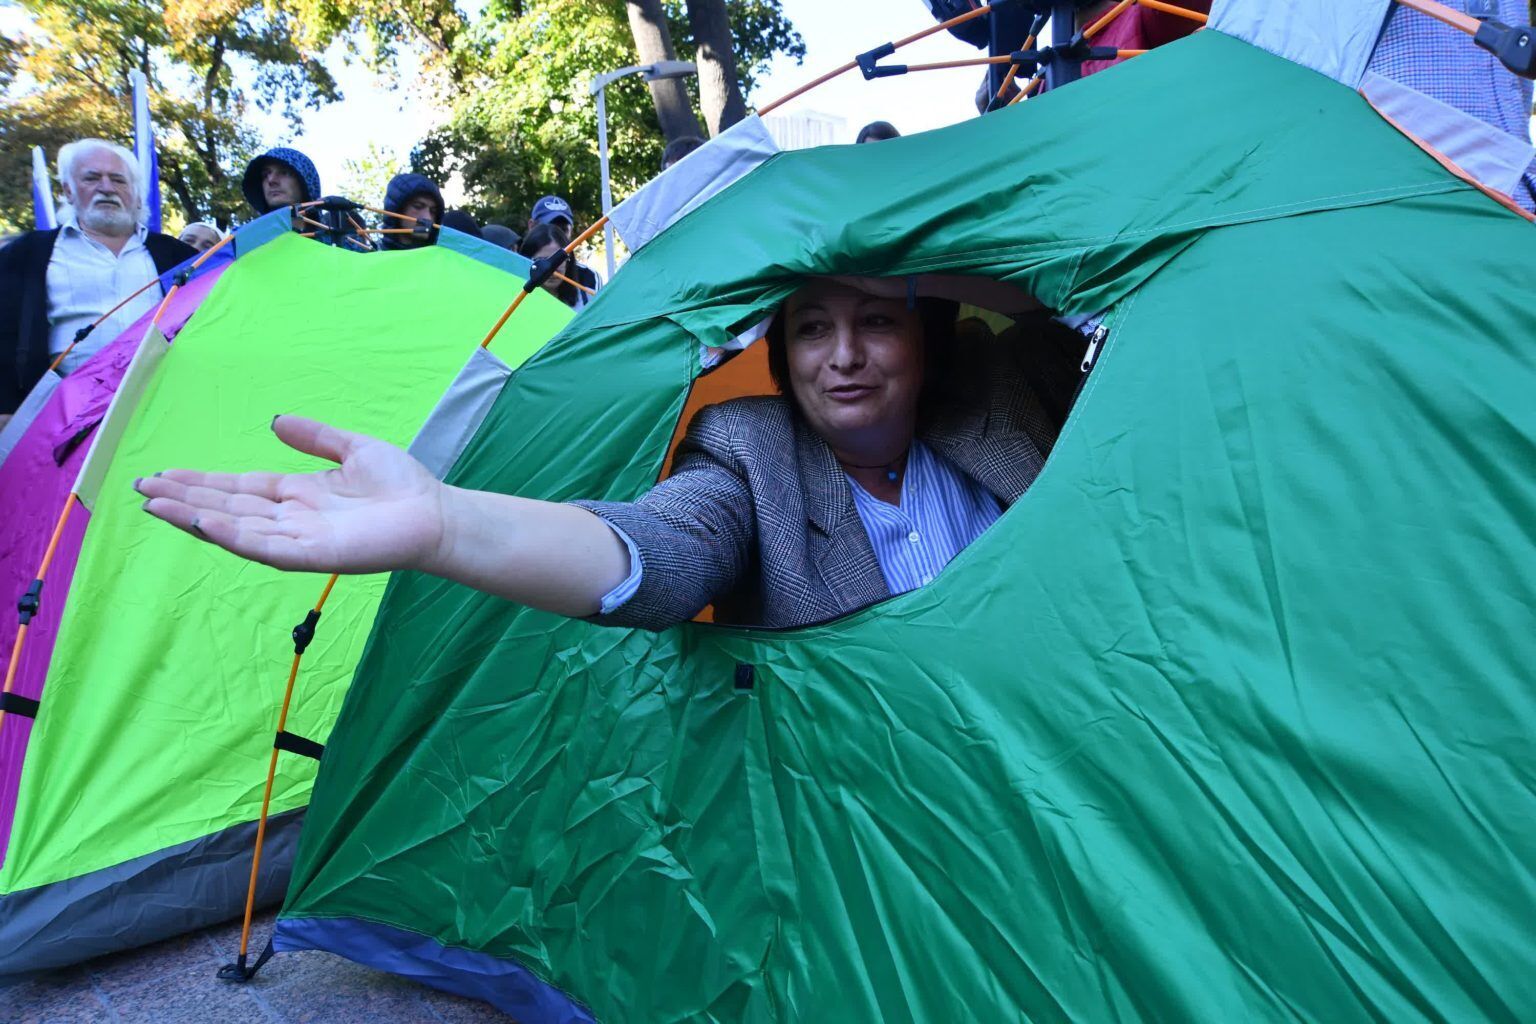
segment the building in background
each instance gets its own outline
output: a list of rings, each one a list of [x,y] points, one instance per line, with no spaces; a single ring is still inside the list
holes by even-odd
[[[814,111],[801,111],[787,114],[772,114],[762,119],[763,123],[776,144],[783,150],[795,150],[833,144],[851,143],[852,139],[846,118]]]

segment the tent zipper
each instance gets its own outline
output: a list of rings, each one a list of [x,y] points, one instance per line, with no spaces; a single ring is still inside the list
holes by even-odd
[[[1085,379],[1093,369],[1108,333],[1108,327],[1101,323],[1096,328],[1091,336],[1085,352],[1081,366],[1081,371]]]

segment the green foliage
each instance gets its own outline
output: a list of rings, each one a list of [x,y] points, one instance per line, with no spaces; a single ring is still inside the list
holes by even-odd
[[[0,48],[0,85],[7,97],[0,114],[0,222],[12,228],[31,227],[30,156],[32,145],[42,145],[52,161],[61,145],[77,137],[98,136],[128,144],[131,140],[131,88],[128,73],[137,68],[148,75],[168,223],[197,219],[238,220],[247,214],[239,191],[240,171],[259,141],[244,120],[254,109],[280,110],[296,128],[304,110],[340,98],[333,79],[317,56],[327,35],[304,25],[289,6],[245,0],[26,0],[22,7],[34,18],[31,30]]]
[[[461,173],[474,213],[521,227],[534,198],[549,192],[567,196],[584,222],[600,211],[596,111],[586,86],[596,74],[638,62],[622,0],[487,0],[473,19],[451,0],[22,0],[34,26],[21,39],[0,38],[0,231],[31,227],[30,147],[41,144],[52,159],[62,143],[89,135],[129,142],[131,129],[129,72],[137,67],[150,77],[168,224],[201,218],[237,223],[248,215],[238,187],[245,162],[261,143],[245,120],[256,110],[280,110],[296,130],[304,112],[341,97],[320,56],[329,43],[342,39],[375,70],[390,77],[402,48],[419,53],[425,81],[410,83],[417,96],[435,97],[451,109],[449,122],[415,148],[413,168],[444,182]],[[622,198],[656,173],[663,144],[646,84],[632,77],[607,89],[615,197]],[[803,57],[804,45],[782,14],[780,0],[729,0],[742,85],[747,92],[775,53]],[[348,167],[348,191],[370,195],[397,165],[378,147]],[[695,49],[682,0],[665,0],[678,57],[690,60]]]
[[[453,64],[460,86],[450,121],[413,152],[414,169],[445,181],[454,172],[462,174],[472,210],[482,219],[522,226],[534,199],[549,192],[562,195],[573,204],[580,224],[590,222],[601,212],[596,107],[587,86],[597,74],[638,63],[622,0],[490,0],[479,20],[457,38]],[[645,82],[632,76],[606,89],[612,182],[617,201],[657,174],[664,144]],[[804,44],[783,16],[779,0],[733,0],[730,4],[739,71],[747,90],[777,52],[803,58]],[[668,0],[672,36],[680,59],[691,59],[695,49],[681,0]]]
[[[381,205],[388,183],[392,177],[408,169],[406,160],[391,148],[373,142],[361,157],[345,161],[343,167],[344,177],[336,193],[370,205]]]

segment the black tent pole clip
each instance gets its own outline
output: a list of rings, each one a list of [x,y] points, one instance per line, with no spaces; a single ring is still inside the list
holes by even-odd
[[[1495,56],[1505,67],[1517,76],[1528,79],[1536,79],[1536,34],[1530,26],[1509,26],[1492,19],[1485,19],[1474,37],[1476,45]]]
[[[897,76],[907,73],[907,65],[878,65],[879,59],[895,54],[895,43],[888,42],[856,56],[856,61],[865,80],[872,80],[876,78]]]
[[[522,290],[529,293],[542,286],[566,261],[571,254],[562,248],[548,256],[532,261],[529,277]]]

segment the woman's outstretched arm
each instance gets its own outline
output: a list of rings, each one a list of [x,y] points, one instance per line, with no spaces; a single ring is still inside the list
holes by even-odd
[[[286,570],[353,574],[418,569],[527,605],[575,617],[597,613],[602,597],[629,576],[629,554],[622,540],[598,517],[579,507],[451,487],[438,482],[419,462],[391,444],[298,417],[279,416],[271,428],[291,448],[338,463],[337,468],[309,474],[220,474],[175,469],[135,482],[149,513],[242,557]]]

